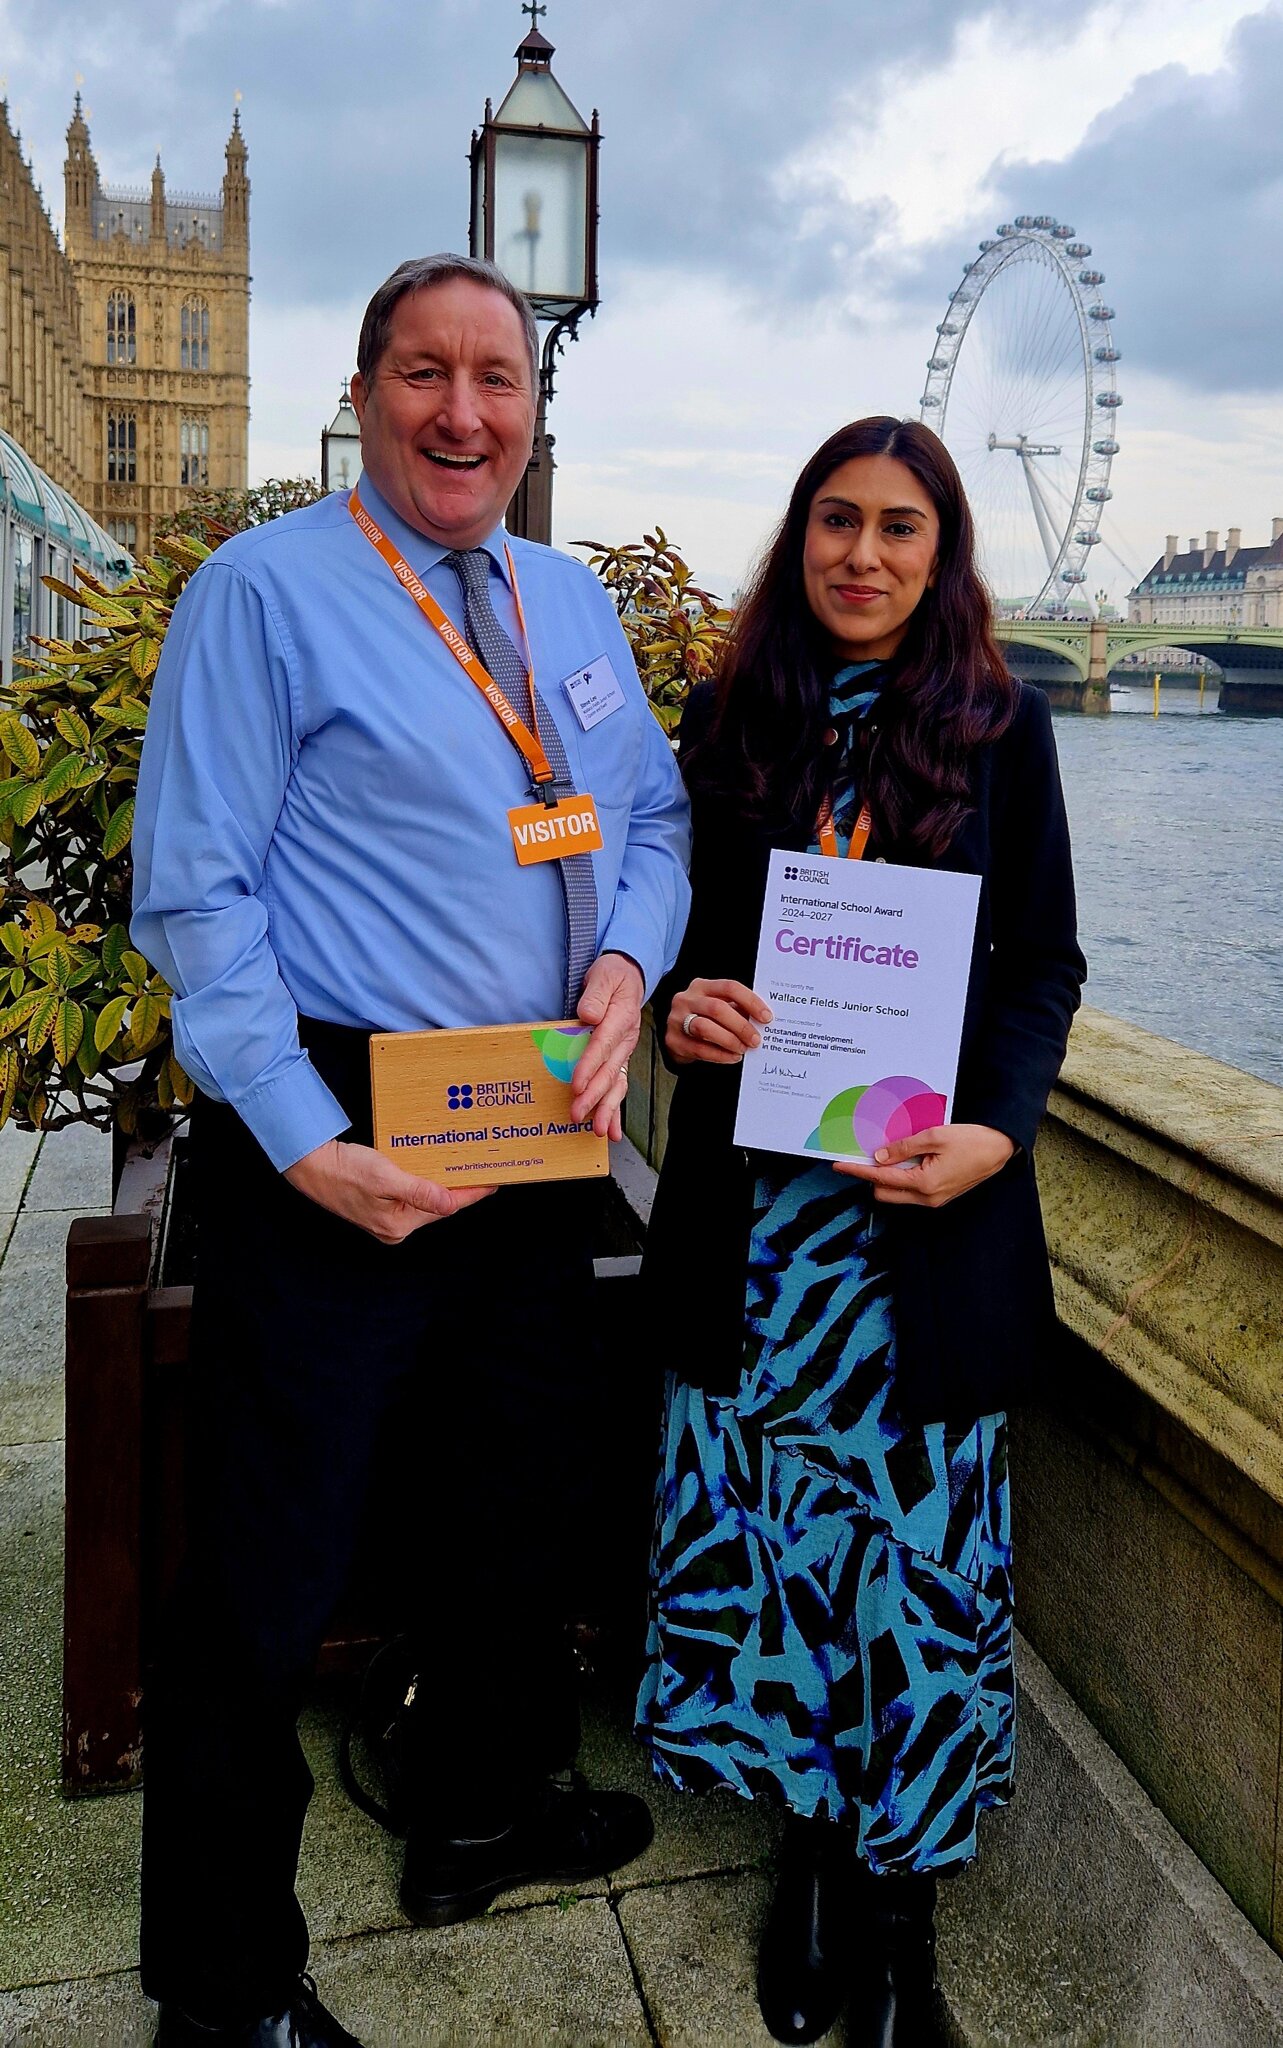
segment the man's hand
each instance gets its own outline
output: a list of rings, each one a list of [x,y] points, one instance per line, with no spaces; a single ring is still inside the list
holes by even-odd
[[[571,1117],[578,1122],[591,1121],[595,1134],[617,1140],[623,1135],[620,1108],[628,1087],[626,1063],[640,1036],[644,983],[640,968],[624,954],[605,952],[596,960],[586,976],[577,1011],[579,1021],[592,1027],[592,1034],[572,1076]]]
[[[726,1065],[740,1063],[746,1050],[755,1049],[762,1043],[758,1027],[770,1023],[772,1011],[749,987],[733,979],[694,979],[683,992],[674,996],[666,1026],[665,1049],[676,1065],[698,1062]]]
[[[424,1225],[459,1212],[494,1192],[493,1188],[452,1189],[408,1174],[371,1147],[330,1140],[284,1170],[284,1177],[297,1191],[388,1245],[399,1244]]]
[[[939,1208],[1000,1171],[1017,1150],[1011,1138],[988,1126],[963,1124],[931,1128],[875,1152],[873,1165],[851,1161],[835,1162],[836,1172],[871,1183],[876,1202]],[[898,1165],[899,1161],[913,1161],[909,1166]]]

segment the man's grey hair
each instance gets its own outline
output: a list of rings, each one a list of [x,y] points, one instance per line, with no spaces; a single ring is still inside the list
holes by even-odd
[[[538,393],[538,328],[528,300],[494,263],[483,259],[446,252],[403,262],[372,295],[363,318],[357,350],[357,370],[368,387],[389,342],[394,309],[406,295],[463,277],[499,292],[516,310],[521,321],[529,356],[532,397]]]

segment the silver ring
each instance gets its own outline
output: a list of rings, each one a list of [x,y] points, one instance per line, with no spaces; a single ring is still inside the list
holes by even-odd
[[[694,1036],[692,1027],[699,1013],[691,1011],[685,1015],[682,1024],[682,1033],[688,1037]]]
[[[628,1075],[628,1069],[627,1065],[621,1065],[618,1069],[618,1074],[627,1081]]]

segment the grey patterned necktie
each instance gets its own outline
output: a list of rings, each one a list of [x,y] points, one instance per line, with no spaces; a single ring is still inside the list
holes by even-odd
[[[489,592],[490,555],[481,548],[450,553],[444,560],[455,570],[464,596],[466,632],[472,645],[514,712],[525,722],[528,718],[525,664],[495,614]],[[566,1015],[574,1017],[584,979],[596,956],[598,907],[595,879],[590,854],[562,855],[558,862],[564,892],[566,931]],[[559,798],[577,793],[561,736],[542,698],[536,693],[539,734],[554,775],[554,789]]]

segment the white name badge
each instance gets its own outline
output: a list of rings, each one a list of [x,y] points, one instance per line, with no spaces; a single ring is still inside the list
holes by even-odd
[[[608,658],[604,655],[564,678],[563,687],[582,729],[587,732],[625,704],[624,692]]]

